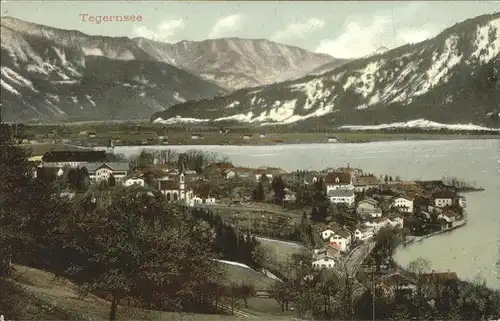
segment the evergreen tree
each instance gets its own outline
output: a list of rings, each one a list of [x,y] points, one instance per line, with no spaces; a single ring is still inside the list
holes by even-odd
[[[115,177],[111,174],[108,179],[107,181],[107,185],[110,187],[115,187],[116,185],[116,181]]]
[[[285,184],[281,176],[275,176],[272,181],[271,183],[272,189],[273,187],[275,202],[278,204],[282,204],[284,200],[285,196]]]
[[[253,199],[256,201],[261,202],[259,201],[264,201],[265,197],[265,193],[263,184],[260,180],[254,191]]]

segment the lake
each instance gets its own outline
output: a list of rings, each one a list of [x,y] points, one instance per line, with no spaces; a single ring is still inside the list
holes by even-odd
[[[300,169],[323,169],[329,167],[349,166],[362,168],[364,172],[394,176],[399,175],[402,179],[413,180],[440,179],[446,176],[454,176],[484,187],[487,191],[464,194],[467,198],[468,225],[452,232],[433,237],[399,250],[394,258],[404,267],[411,261],[419,257],[428,258],[436,271],[445,271],[449,269],[458,273],[459,277],[470,280],[479,275],[492,287],[500,288],[500,282],[495,264],[500,258],[500,140],[433,140],[431,141],[404,141],[376,142],[361,144],[322,144],[259,146],[150,146],[146,148],[142,146],[121,146],[115,148],[115,153],[122,153],[126,155],[138,154],[142,149],[171,149],[175,151],[183,151],[195,149],[213,152],[227,157],[236,165],[253,167],[266,166],[280,167],[289,171]]]

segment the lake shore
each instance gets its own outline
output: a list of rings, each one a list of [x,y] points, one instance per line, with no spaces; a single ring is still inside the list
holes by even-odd
[[[415,243],[417,243],[434,236],[446,233],[449,233],[456,229],[463,227],[467,224],[467,218],[465,218],[461,220],[456,222],[456,225],[450,228],[445,229],[421,236],[415,236],[411,237],[411,239],[406,241],[402,243],[402,246],[405,247],[409,246]]]

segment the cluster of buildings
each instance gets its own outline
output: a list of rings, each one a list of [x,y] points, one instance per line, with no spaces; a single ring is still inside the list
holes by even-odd
[[[398,180],[389,182],[372,174],[364,174],[360,169],[348,168],[339,168],[324,175],[318,175],[308,178],[311,184],[323,179],[327,197],[333,204],[342,204],[356,213],[360,221],[354,230],[350,231],[334,223],[321,227],[318,231],[325,245],[314,251],[313,262],[313,268],[332,268],[339,257],[353,248],[353,245],[371,240],[382,227],[395,227],[402,228],[406,226],[406,222],[417,216],[425,222],[431,222],[433,218],[441,222],[443,228],[452,228],[463,219],[463,210],[466,206],[465,197],[459,195],[452,189],[443,186],[433,190],[424,188],[416,182]]]
[[[200,203],[207,204],[215,204],[215,197],[211,195],[210,189],[205,186],[195,185],[188,187],[187,176],[193,174],[192,171],[179,170],[174,168],[166,168],[155,171],[146,170],[133,172],[128,162],[109,162],[108,157],[105,151],[86,150],[84,151],[60,151],[48,152],[41,156],[36,156],[29,159],[34,168],[33,171],[35,178],[40,168],[48,168],[53,170],[59,176],[63,175],[66,168],[86,168],[91,184],[97,184],[103,181],[108,181],[112,176],[118,184],[119,183],[126,187],[135,186],[147,187],[158,190],[169,201],[181,202],[187,205],[192,205]]]

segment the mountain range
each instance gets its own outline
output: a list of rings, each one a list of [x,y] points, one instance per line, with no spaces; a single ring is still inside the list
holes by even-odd
[[[92,36],[73,30],[64,30],[7,17],[1,18],[1,96],[3,121],[47,120],[52,121],[149,119],[159,123],[194,122],[233,122],[263,124],[293,124],[304,126],[376,125],[420,119],[445,123],[472,123],[480,125],[500,127],[500,90],[499,86],[500,14],[496,13],[470,19],[448,28],[432,39],[388,50],[384,46],[372,54],[359,59],[345,60],[261,39],[224,38],[201,41],[183,41],[171,44],[140,38]]]
[[[110,120],[149,119],[154,112],[161,111],[177,103],[215,97],[243,87],[264,85],[300,76],[324,63],[336,60],[328,55],[311,53],[299,48],[277,44],[267,40],[227,39],[217,39],[198,42],[184,41],[174,44],[162,43],[140,38],[91,36],[75,30],[66,30],[40,25],[9,17],[1,17],[1,75],[2,113],[4,120]]]
[[[163,123],[182,122],[235,122],[261,124],[294,124],[307,127],[316,126],[375,125],[406,122],[423,119],[440,123],[475,124],[500,128],[500,12],[466,20],[444,30],[434,38],[415,44],[409,44],[390,50],[382,50],[363,58],[346,62],[330,71],[276,84],[240,90],[224,96],[196,102],[185,102],[153,115],[150,120]]]

